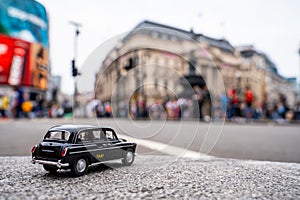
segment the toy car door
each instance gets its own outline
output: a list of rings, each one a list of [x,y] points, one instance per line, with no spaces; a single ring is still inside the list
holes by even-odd
[[[112,129],[106,128],[104,131],[107,143],[106,142],[107,148],[108,152],[109,150],[109,155],[111,159],[118,159],[122,158],[122,153],[121,146],[119,144],[120,141],[118,139],[115,133]]]

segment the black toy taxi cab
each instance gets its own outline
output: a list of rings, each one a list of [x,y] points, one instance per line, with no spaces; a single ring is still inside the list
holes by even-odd
[[[136,154],[135,152],[137,144],[132,142],[128,142],[124,139],[118,138],[114,130],[108,127],[101,127],[86,125],[60,125],[49,128],[42,142],[37,145],[34,145],[31,151],[32,155],[32,163],[37,163],[42,164],[45,170],[53,173],[59,169],[70,169],[75,175],[79,176],[85,174],[89,166],[99,164],[107,161],[121,159],[124,165],[128,166],[132,164]]]

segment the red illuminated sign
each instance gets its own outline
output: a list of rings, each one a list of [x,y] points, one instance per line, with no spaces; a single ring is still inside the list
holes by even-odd
[[[13,38],[6,36],[0,34],[0,84],[3,84],[13,86],[27,86],[32,87],[43,90],[47,89],[48,71],[48,51],[41,46],[43,45],[36,43],[31,43],[18,39]]]

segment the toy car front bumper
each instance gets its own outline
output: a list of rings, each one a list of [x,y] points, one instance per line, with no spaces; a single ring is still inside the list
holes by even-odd
[[[32,163],[34,164],[36,163],[40,164],[44,164],[56,166],[59,168],[68,167],[69,165],[69,163],[61,163],[61,160],[56,161],[58,162],[50,161],[42,160],[38,160],[33,157],[32,159]]]

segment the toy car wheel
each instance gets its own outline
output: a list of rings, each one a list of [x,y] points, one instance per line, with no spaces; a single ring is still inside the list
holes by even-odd
[[[43,167],[45,170],[51,173],[53,173],[57,171],[59,169],[57,167],[52,165],[48,165],[44,164]]]
[[[88,168],[88,162],[86,158],[80,157],[82,158],[78,158],[74,163],[71,170],[72,170],[72,171],[76,176],[80,176],[85,174]]]
[[[134,153],[132,149],[128,149],[125,153],[123,160],[122,158],[122,163],[127,166],[131,165],[133,163],[134,159]]]

